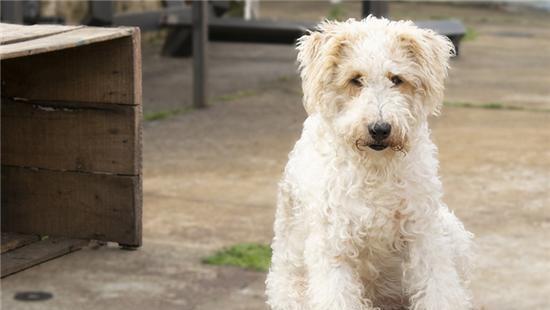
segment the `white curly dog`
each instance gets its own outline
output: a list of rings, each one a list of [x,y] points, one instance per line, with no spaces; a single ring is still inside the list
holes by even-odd
[[[467,286],[472,254],[472,236],[442,201],[442,186],[438,176],[437,149],[431,140],[427,117],[438,113],[442,100],[449,59],[454,51],[450,40],[431,31],[418,28],[413,23],[369,17],[361,21],[324,22],[314,31],[300,38],[297,48],[303,86],[305,108],[308,114],[301,137],[292,151],[280,185],[274,232],[272,264],[266,281],[268,302],[272,309],[337,310],[376,309],[451,310],[471,309],[471,299]]]

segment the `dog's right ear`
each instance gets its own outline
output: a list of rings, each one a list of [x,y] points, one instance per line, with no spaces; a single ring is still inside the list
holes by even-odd
[[[318,26],[316,31],[312,31],[298,39],[297,44],[299,69],[302,80],[302,86],[304,94],[303,102],[307,113],[310,115],[318,110],[322,86],[324,82],[328,82],[332,69],[336,64],[337,58],[336,56],[338,48],[338,43],[332,30],[338,22],[326,21]]]
[[[324,40],[324,36],[321,32],[317,31],[312,31],[305,35],[304,35],[298,39],[297,44],[298,55],[297,58],[299,65],[300,71],[303,72],[305,68],[306,68],[319,57],[320,51],[322,45]]]
[[[320,61],[322,47],[325,41],[325,34],[318,31],[312,31],[298,39],[297,44],[298,55],[297,56],[300,74],[302,79],[302,86],[304,94],[303,101],[304,107],[309,116],[315,112],[316,98],[315,94],[310,94],[308,90],[312,89],[317,81],[314,72]]]

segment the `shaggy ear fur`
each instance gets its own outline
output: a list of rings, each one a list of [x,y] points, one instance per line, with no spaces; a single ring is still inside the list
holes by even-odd
[[[325,21],[318,26],[316,31],[312,31],[298,39],[297,45],[299,68],[301,74],[303,91],[304,93],[303,102],[306,112],[310,115],[318,111],[321,105],[322,100],[319,89],[321,87],[331,79],[333,68],[337,66],[338,54],[341,49],[340,39],[334,30],[339,23],[330,21]]]
[[[406,49],[409,57],[419,65],[420,90],[424,93],[426,100],[426,107],[429,114],[438,115],[443,101],[444,82],[448,72],[449,64],[449,58],[455,53],[454,46],[447,37],[438,34],[431,30],[417,28],[413,28],[413,30],[399,35],[400,44]]]

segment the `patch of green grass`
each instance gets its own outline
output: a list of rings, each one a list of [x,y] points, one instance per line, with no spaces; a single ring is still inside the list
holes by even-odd
[[[431,15],[429,19],[436,20],[441,20],[450,19],[450,17],[446,15]]]
[[[219,96],[215,98],[216,101],[220,101],[225,102],[232,101],[256,95],[257,93],[256,91],[250,90],[243,90],[241,91],[237,91],[237,92]]]
[[[346,12],[341,3],[337,3],[332,5],[329,12],[327,16],[327,19],[331,20],[342,21],[344,20],[346,16]]]
[[[502,103],[498,102],[479,103],[463,102],[444,102],[445,107],[446,106],[468,108],[490,109],[495,110],[519,110],[523,111],[546,112],[550,112],[550,109],[540,109],[524,107],[506,105]]]
[[[480,103],[476,104],[477,103],[463,102],[444,102],[445,107],[446,106],[459,107],[468,108],[472,108],[493,109],[522,109],[518,107],[509,107],[497,102],[484,103]]]
[[[495,102],[483,103],[477,103],[461,102],[446,102],[443,104],[450,106],[460,107],[473,108],[494,109],[508,109],[513,107],[504,106],[502,103]],[[519,107],[518,107],[514,107],[512,108],[519,109]]]
[[[153,112],[144,113],[143,119],[146,121],[154,121],[166,119],[172,117],[176,115],[182,114],[190,110],[192,108],[186,108],[182,109],[176,109],[168,110]]]
[[[277,78],[277,82],[284,83],[282,82],[287,82],[291,80],[291,76],[287,75],[282,75]]]
[[[193,110],[193,107],[189,106],[184,108],[178,109],[165,110],[153,112],[144,113],[143,117],[144,121],[155,121],[162,120],[178,115],[186,113]],[[213,100],[209,100],[209,104],[213,104],[219,101],[224,102],[233,101],[239,99],[256,95],[259,92],[251,90],[242,90],[237,92],[224,95],[213,98]]]
[[[203,259],[202,262],[206,264],[217,265],[229,265],[259,271],[266,271],[269,269],[271,258],[271,248],[267,245],[251,243],[242,243],[219,251],[214,254]]]
[[[465,35],[463,39],[465,41],[471,41],[475,40],[478,36],[478,34],[476,30],[475,29],[471,27],[467,27]]]
[[[503,104],[495,102],[491,102],[493,103],[485,103],[480,105],[480,107],[487,109],[519,109],[519,107],[505,106]]]

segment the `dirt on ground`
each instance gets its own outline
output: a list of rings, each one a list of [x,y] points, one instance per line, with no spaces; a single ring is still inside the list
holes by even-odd
[[[271,239],[276,186],[291,147],[299,135],[305,114],[301,105],[301,92],[295,64],[295,52],[292,46],[251,45],[212,43],[210,50],[210,108],[192,111],[144,124],[144,190],[143,247],[136,251],[123,251],[114,244],[88,248],[2,279],[2,309],[82,309],[163,309],[223,310],[265,309],[264,285],[265,273],[202,264],[200,259],[221,248],[243,242],[269,243]],[[460,57],[453,59],[446,100],[451,103],[465,103],[492,108],[446,106],[439,118],[432,119],[433,137],[440,150],[441,172],[446,202],[475,234],[479,256],[472,285],[476,310],[549,309],[550,305],[550,81],[550,15],[526,10],[500,9],[490,6],[391,3],[390,8],[393,17],[419,19],[453,17],[463,20],[470,30],[470,38],[462,44]],[[144,108],[146,113],[179,109],[190,104],[191,60],[158,57],[158,45],[144,45]],[[313,20],[328,13],[328,4],[319,2],[300,4],[262,2],[262,16],[281,18],[296,11],[295,18]],[[19,302],[12,298],[17,291],[51,291],[55,298],[44,302]],[[351,3],[344,8],[349,12],[357,12],[358,5]],[[510,105],[524,110],[508,109]]]

